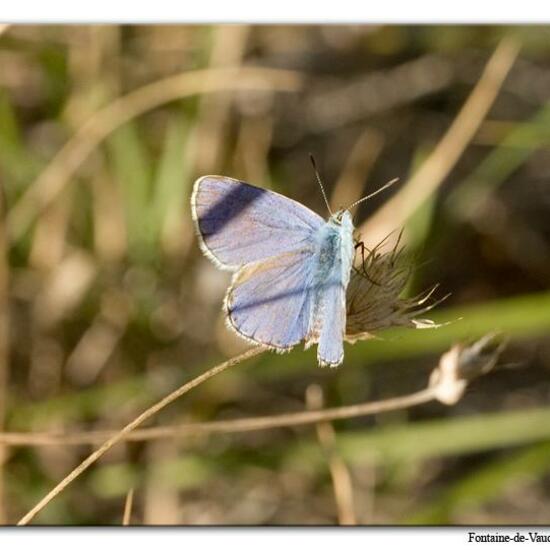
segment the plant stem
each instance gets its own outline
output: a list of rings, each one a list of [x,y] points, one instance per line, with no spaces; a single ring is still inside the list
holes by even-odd
[[[123,440],[125,436],[154,415],[180,397],[207,380],[229,368],[265,351],[264,347],[255,347],[212,368],[183,385],[150,407],[105,442],[69,474],[44,497],[19,521],[16,525],[26,525],[52,500],[65,489],[68,485],[108,451],[117,443]]]

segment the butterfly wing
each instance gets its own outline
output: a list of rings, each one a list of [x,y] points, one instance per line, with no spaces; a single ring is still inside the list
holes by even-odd
[[[192,207],[192,216],[196,226],[201,246],[206,255],[223,269],[236,270],[241,266],[300,249],[311,240],[311,236],[326,222],[318,215],[298,202],[274,192],[256,187],[241,181],[221,176],[205,176],[195,182],[191,203]]]
[[[225,300],[228,323],[238,334],[252,341],[283,351],[287,350],[304,339],[308,331],[314,295],[312,249],[308,247],[304,248],[246,266],[237,272]]]

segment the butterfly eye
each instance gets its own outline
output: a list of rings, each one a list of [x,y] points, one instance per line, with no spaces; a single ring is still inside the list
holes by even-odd
[[[337,224],[341,224],[342,222],[344,211],[345,210],[340,210],[334,215],[334,219]]]

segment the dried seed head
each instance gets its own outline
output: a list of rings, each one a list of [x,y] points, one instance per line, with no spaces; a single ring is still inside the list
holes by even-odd
[[[490,333],[469,346],[458,344],[452,347],[449,351],[442,355],[438,366],[432,373],[430,380],[430,385],[435,391],[435,397],[441,402],[448,405],[455,404],[462,396],[468,384],[472,379],[487,373],[495,366],[501,353],[505,346],[504,342],[499,342],[496,334]]]
[[[429,320],[416,318],[437,305],[441,300],[426,306],[436,287],[414,298],[404,299],[400,296],[412,272],[411,264],[403,258],[403,249],[397,249],[398,243],[392,252],[381,253],[374,249],[364,258],[359,258],[359,265],[353,268],[347,292],[346,301],[347,316],[346,325],[346,340],[352,342],[363,339],[373,338],[376,331],[394,326],[407,326],[413,328],[431,328],[439,326]]]

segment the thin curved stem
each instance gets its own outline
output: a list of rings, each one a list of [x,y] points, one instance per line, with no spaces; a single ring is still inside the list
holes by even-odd
[[[210,433],[234,433],[296,426],[358,417],[407,408],[428,402],[435,398],[435,389],[430,387],[415,393],[384,400],[312,411],[305,411],[269,416],[264,416],[238,419],[185,424],[177,426],[163,426],[132,430],[119,439],[127,441],[147,441]],[[119,433],[111,431],[91,431],[69,434],[51,434],[7,433],[0,433],[0,443],[13,446],[46,446],[59,445],[64,446],[96,444]]]
[[[34,517],[41,510],[73,481],[116,444],[137,427],[183,395],[207,380],[233,366],[264,352],[265,347],[255,347],[212,368],[183,385],[150,407],[119,431],[113,435],[60,482],[27,513],[16,525],[27,525]]]

